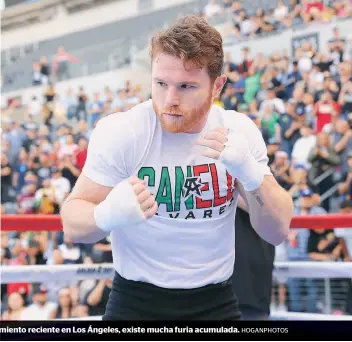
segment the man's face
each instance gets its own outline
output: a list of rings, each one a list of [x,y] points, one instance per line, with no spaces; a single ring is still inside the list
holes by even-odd
[[[300,207],[303,209],[309,209],[313,207],[313,197],[311,196],[305,196],[300,198]]]
[[[218,94],[213,91],[214,87],[208,74],[206,68],[199,69],[191,65],[186,65],[187,71],[182,60],[176,57],[161,53],[154,58],[152,70],[152,96],[153,106],[164,130],[173,133],[197,133],[201,131],[205,124],[211,106],[214,98]]]
[[[34,299],[34,301],[40,305],[44,306],[47,301],[47,293],[45,292],[40,292],[36,294],[33,299]]]

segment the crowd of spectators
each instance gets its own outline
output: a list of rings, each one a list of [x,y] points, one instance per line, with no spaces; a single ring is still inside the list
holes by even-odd
[[[203,17],[210,19],[225,14],[232,24],[232,28],[224,37],[227,41],[232,43],[249,39],[255,36],[272,32],[279,32],[288,28],[317,23],[326,23],[337,18],[345,18],[352,15],[352,6],[350,0],[330,0],[326,1],[318,0],[287,0],[289,1],[278,0],[276,8],[265,10],[261,8],[256,8],[255,3],[251,9],[250,3],[246,4],[246,10],[242,1],[225,0],[222,2],[214,0],[210,0],[203,10]]]
[[[24,110],[24,119],[22,123],[11,119],[11,108],[2,119],[1,186],[1,214],[40,214],[45,215],[58,214],[62,203],[73,187],[83,168],[87,155],[87,148],[91,132],[98,120],[112,113],[125,111],[144,100],[140,84],[133,86],[127,81],[124,88],[114,92],[106,86],[103,93],[94,93],[90,99],[81,86],[76,93],[70,87],[63,98],[58,98],[53,86],[49,84],[44,93],[43,100],[34,97]],[[103,314],[111,286],[111,280],[98,281],[89,280],[81,282],[33,284],[25,283],[1,284],[2,317],[8,319],[36,319],[43,320],[53,318],[82,317]],[[41,232],[35,233],[31,232],[11,233],[1,232],[1,265],[49,265],[112,262],[111,248],[109,237],[93,245],[77,245],[66,239],[62,233]]]
[[[295,206],[295,215],[308,215],[332,212],[352,213],[352,71],[351,56],[346,51],[346,41],[335,28],[328,46],[317,52],[310,43],[303,44],[292,59],[285,50],[268,56],[261,54],[253,56],[249,48],[243,48],[243,57],[240,63],[234,64],[229,53],[225,57],[225,69],[228,79],[223,91],[214,103],[227,109],[238,111],[250,117],[261,131],[267,146],[270,166],[278,182],[291,193]],[[11,109],[2,119],[1,146],[1,214],[58,214],[63,201],[74,185],[85,163],[90,133],[99,119],[114,112],[122,112],[145,100],[140,86],[127,81],[124,88],[113,91],[107,87],[89,97],[82,86],[77,90],[69,88],[64,96],[58,97],[50,77],[52,71],[44,57],[36,67],[41,84],[48,84],[42,100],[34,96],[24,111],[24,121],[11,120]],[[111,280],[87,280],[78,282],[34,284],[20,283],[1,285],[2,317],[10,319],[39,319],[81,317],[103,314],[111,286]],[[74,244],[60,233],[44,232],[1,232],[1,265],[48,265],[111,262],[112,258],[109,237],[93,245]],[[276,249],[276,261],[314,260],[351,261],[352,249],[352,235],[348,229],[314,230],[298,229],[292,231],[288,239]],[[323,312],[321,283],[313,279],[296,279],[274,278],[274,288],[278,290],[278,298],[273,294],[272,309],[295,311]],[[346,300],[332,295],[332,305],[335,313],[351,313]],[[335,282],[340,292],[351,292],[351,282],[341,278]],[[283,10],[272,13],[277,18],[281,16],[283,25],[289,24],[290,20]],[[336,0],[331,8],[341,6],[338,13],[346,9],[346,2]],[[296,13],[300,20],[309,21],[301,11],[289,9],[288,14]],[[293,8],[304,5],[291,0]],[[244,16],[239,7],[237,17]],[[239,6],[237,2],[231,5],[234,10]],[[58,57],[55,70],[60,70]],[[211,13],[209,7],[204,13]]]

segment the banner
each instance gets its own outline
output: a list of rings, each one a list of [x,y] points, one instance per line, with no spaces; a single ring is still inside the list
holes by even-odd
[[[200,341],[209,340],[217,341],[222,340],[265,340],[270,339],[283,341],[288,340],[348,340],[352,335],[352,324],[348,322],[330,321],[322,323],[317,321],[277,321],[251,322],[247,321],[221,322],[216,321],[198,322],[137,322],[76,321],[40,322],[30,322],[1,322],[0,327],[1,340],[33,340],[37,341],[44,340],[81,340],[86,341],[91,339],[120,341],[125,340],[177,340],[190,340],[199,339]]]

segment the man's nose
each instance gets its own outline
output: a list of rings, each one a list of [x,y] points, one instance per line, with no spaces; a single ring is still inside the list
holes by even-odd
[[[167,107],[178,106],[180,103],[180,97],[177,88],[173,87],[169,87],[167,91],[166,100],[166,105]]]

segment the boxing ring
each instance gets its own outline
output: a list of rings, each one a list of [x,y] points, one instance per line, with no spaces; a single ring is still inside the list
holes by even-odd
[[[75,265],[34,265],[12,266],[1,266],[1,284],[5,284],[17,282],[32,283],[48,283],[48,281],[58,283],[69,281],[77,281],[84,280],[113,278],[114,270],[112,264],[77,264]],[[309,278],[328,280],[332,278],[351,278],[352,282],[352,262],[329,262],[299,261],[291,261],[286,262],[275,262],[274,267],[274,274],[284,275],[286,277]],[[27,231],[36,232],[40,231],[57,232],[62,231],[62,226],[60,216],[56,215],[3,215],[1,219],[2,231],[10,231],[23,232]],[[304,228],[308,229],[323,228],[348,228],[352,229],[352,215],[332,214],[326,215],[317,215],[294,217],[291,223],[291,228]],[[276,312],[271,315],[271,319],[276,320],[352,320],[352,316],[342,315],[283,312]],[[97,316],[93,317],[85,317],[80,319],[87,320],[100,320],[102,317]]]

